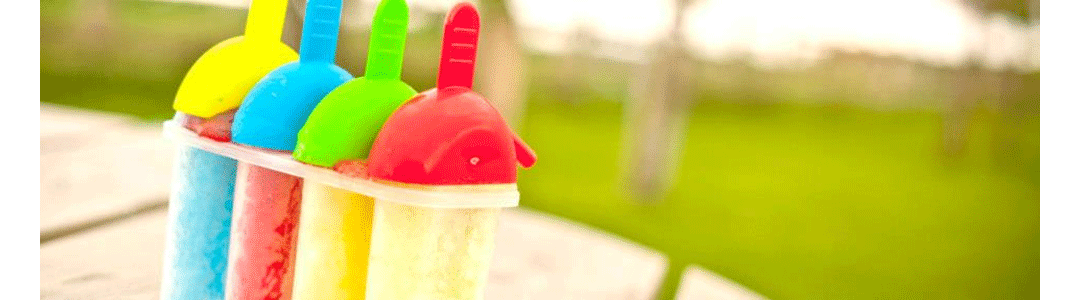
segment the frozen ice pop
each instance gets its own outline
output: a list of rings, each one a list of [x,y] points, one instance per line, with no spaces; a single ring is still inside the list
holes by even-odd
[[[226,299],[291,299],[295,258],[295,249],[303,182],[301,178],[240,161],[238,167],[226,287]],[[232,129],[232,139],[234,143],[278,151],[292,151],[296,144],[296,135],[317,103],[333,89],[351,79],[352,75],[334,63],[342,4],[342,0],[311,0],[307,5],[300,47],[300,59],[277,68],[262,78],[247,95],[237,112]]]
[[[492,105],[481,96],[471,90],[479,29],[479,16],[473,4],[460,3],[449,12],[444,28],[442,52],[436,88],[423,92],[397,109],[387,120],[372,146],[367,168],[370,179],[420,189],[438,187],[464,190],[516,185],[517,164],[531,167],[536,161],[535,153],[515,135]],[[478,204],[474,207],[451,208],[416,205],[410,199],[380,197],[375,199],[367,292],[367,299],[482,299],[493,248],[495,229],[500,208]]]
[[[191,147],[181,147],[175,160],[173,183],[170,199],[169,220],[161,295],[161,299],[222,299],[224,295],[224,282],[227,260],[237,162],[232,159]],[[191,68],[182,82],[173,105],[178,112],[174,120],[202,136],[221,141],[228,141],[233,114],[244,96],[256,81],[272,69],[297,57],[296,53],[280,41],[287,0],[255,0],[250,9],[245,34],[219,43],[202,55]]]
[[[404,0],[383,0],[378,5],[372,24],[365,75],[347,82],[330,92],[315,108],[299,133],[296,148],[293,155],[296,160],[321,167],[333,167],[339,163],[366,158],[372,142],[385,120],[400,104],[417,93],[400,79],[408,22],[408,8]],[[311,181],[304,181],[294,282],[293,299],[364,299],[372,206],[374,202],[370,197]]]
[[[230,219],[232,211],[233,184],[236,172],[236,161],[192,147],[180,147],[174,163],[173,183],[168,214],[169,228],[167,235],[164,272],[160,299],[221,299],[223,295],[225,270],[228,248]]]

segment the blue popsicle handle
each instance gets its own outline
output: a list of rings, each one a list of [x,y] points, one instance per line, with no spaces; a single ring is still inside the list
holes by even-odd
[[[169,208],[169,227],[167,235],[163,282],[162,283],[161,299],[224,299],[224,283],[227,262],[237,161],[192,147],[182,147],[177,155],[174,167],[174,175]]]
[[[336,51],[342,7],[342,0],[310,0],[307,5],[302,32],[300,48],[300,62],[318,62],[333,63]]]

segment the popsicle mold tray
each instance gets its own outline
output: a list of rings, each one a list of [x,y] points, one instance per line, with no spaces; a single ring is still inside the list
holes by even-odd
[[[175,119],[163,123],[164,134],[183,146],[190,146],[247,163],[349,191],[369,196],[381,200],[415,206],[434,208],[491,208],[514,207],[520,202],[516,184],[434,185],[407,184],[345,175],[331,169],[307,164],[294,160],[290,153],[281,151],[274,151],[228,142],[222,142],[200,136],[182,126]]]

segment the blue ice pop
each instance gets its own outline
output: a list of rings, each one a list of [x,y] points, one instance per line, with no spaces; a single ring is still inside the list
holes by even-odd
[[[215,300],[224,299],[234,192],[238,161],[188,146],[182,146],[177,153],[170,203],[164,270],[160,299],[206,299]],[[178,111],[174,120],[201,136],[228,142],[233,113],[252,86],[274,68],[297,58],[296,52],[280,41],[288,0],[254,0],[249,11],[245,34],[220,43],[201,56],[186,74],[177,93],[173,106]]]
[[[224,299],[224,279],[227,261],[235,179],[238,161],[191,147],[181,147],[175,161],[169,212],[169,230],[167,239],[161,299]]]

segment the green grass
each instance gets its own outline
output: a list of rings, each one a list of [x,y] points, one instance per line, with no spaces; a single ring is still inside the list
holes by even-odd
[[[618,177],[619,107],[613,103],[569,104],[544,102],[530,106],[523,136],[541,156],[537,167],[523,172],[520,182],[523,206],[563,216],[615,233],[667,254],[677,268],[689,263],[699,264],[774,299],[897,298],[910,297],[948,299],[987,298],[1034,298],[1038,296],[1039,204],[1038,175],[1011,172],[992,163],[995,155],[974,151],[954,163],[945,164],[937,153],[939,117],[930,113],[879,113],[852,109],[788,106],[760,107],[713,103],[696,106],[689,123],[682,161],[672,193],[654,204],[643,204],[624,198]],[[975,130],[970,149],[984,149],[990,134]],[[1037,137],[1033,148],[1026,152],[1037,163]],[[985,128],[985,118],[976,118],[975,128]],[[671,295],[673,286],[668,286],[663,294]]]

